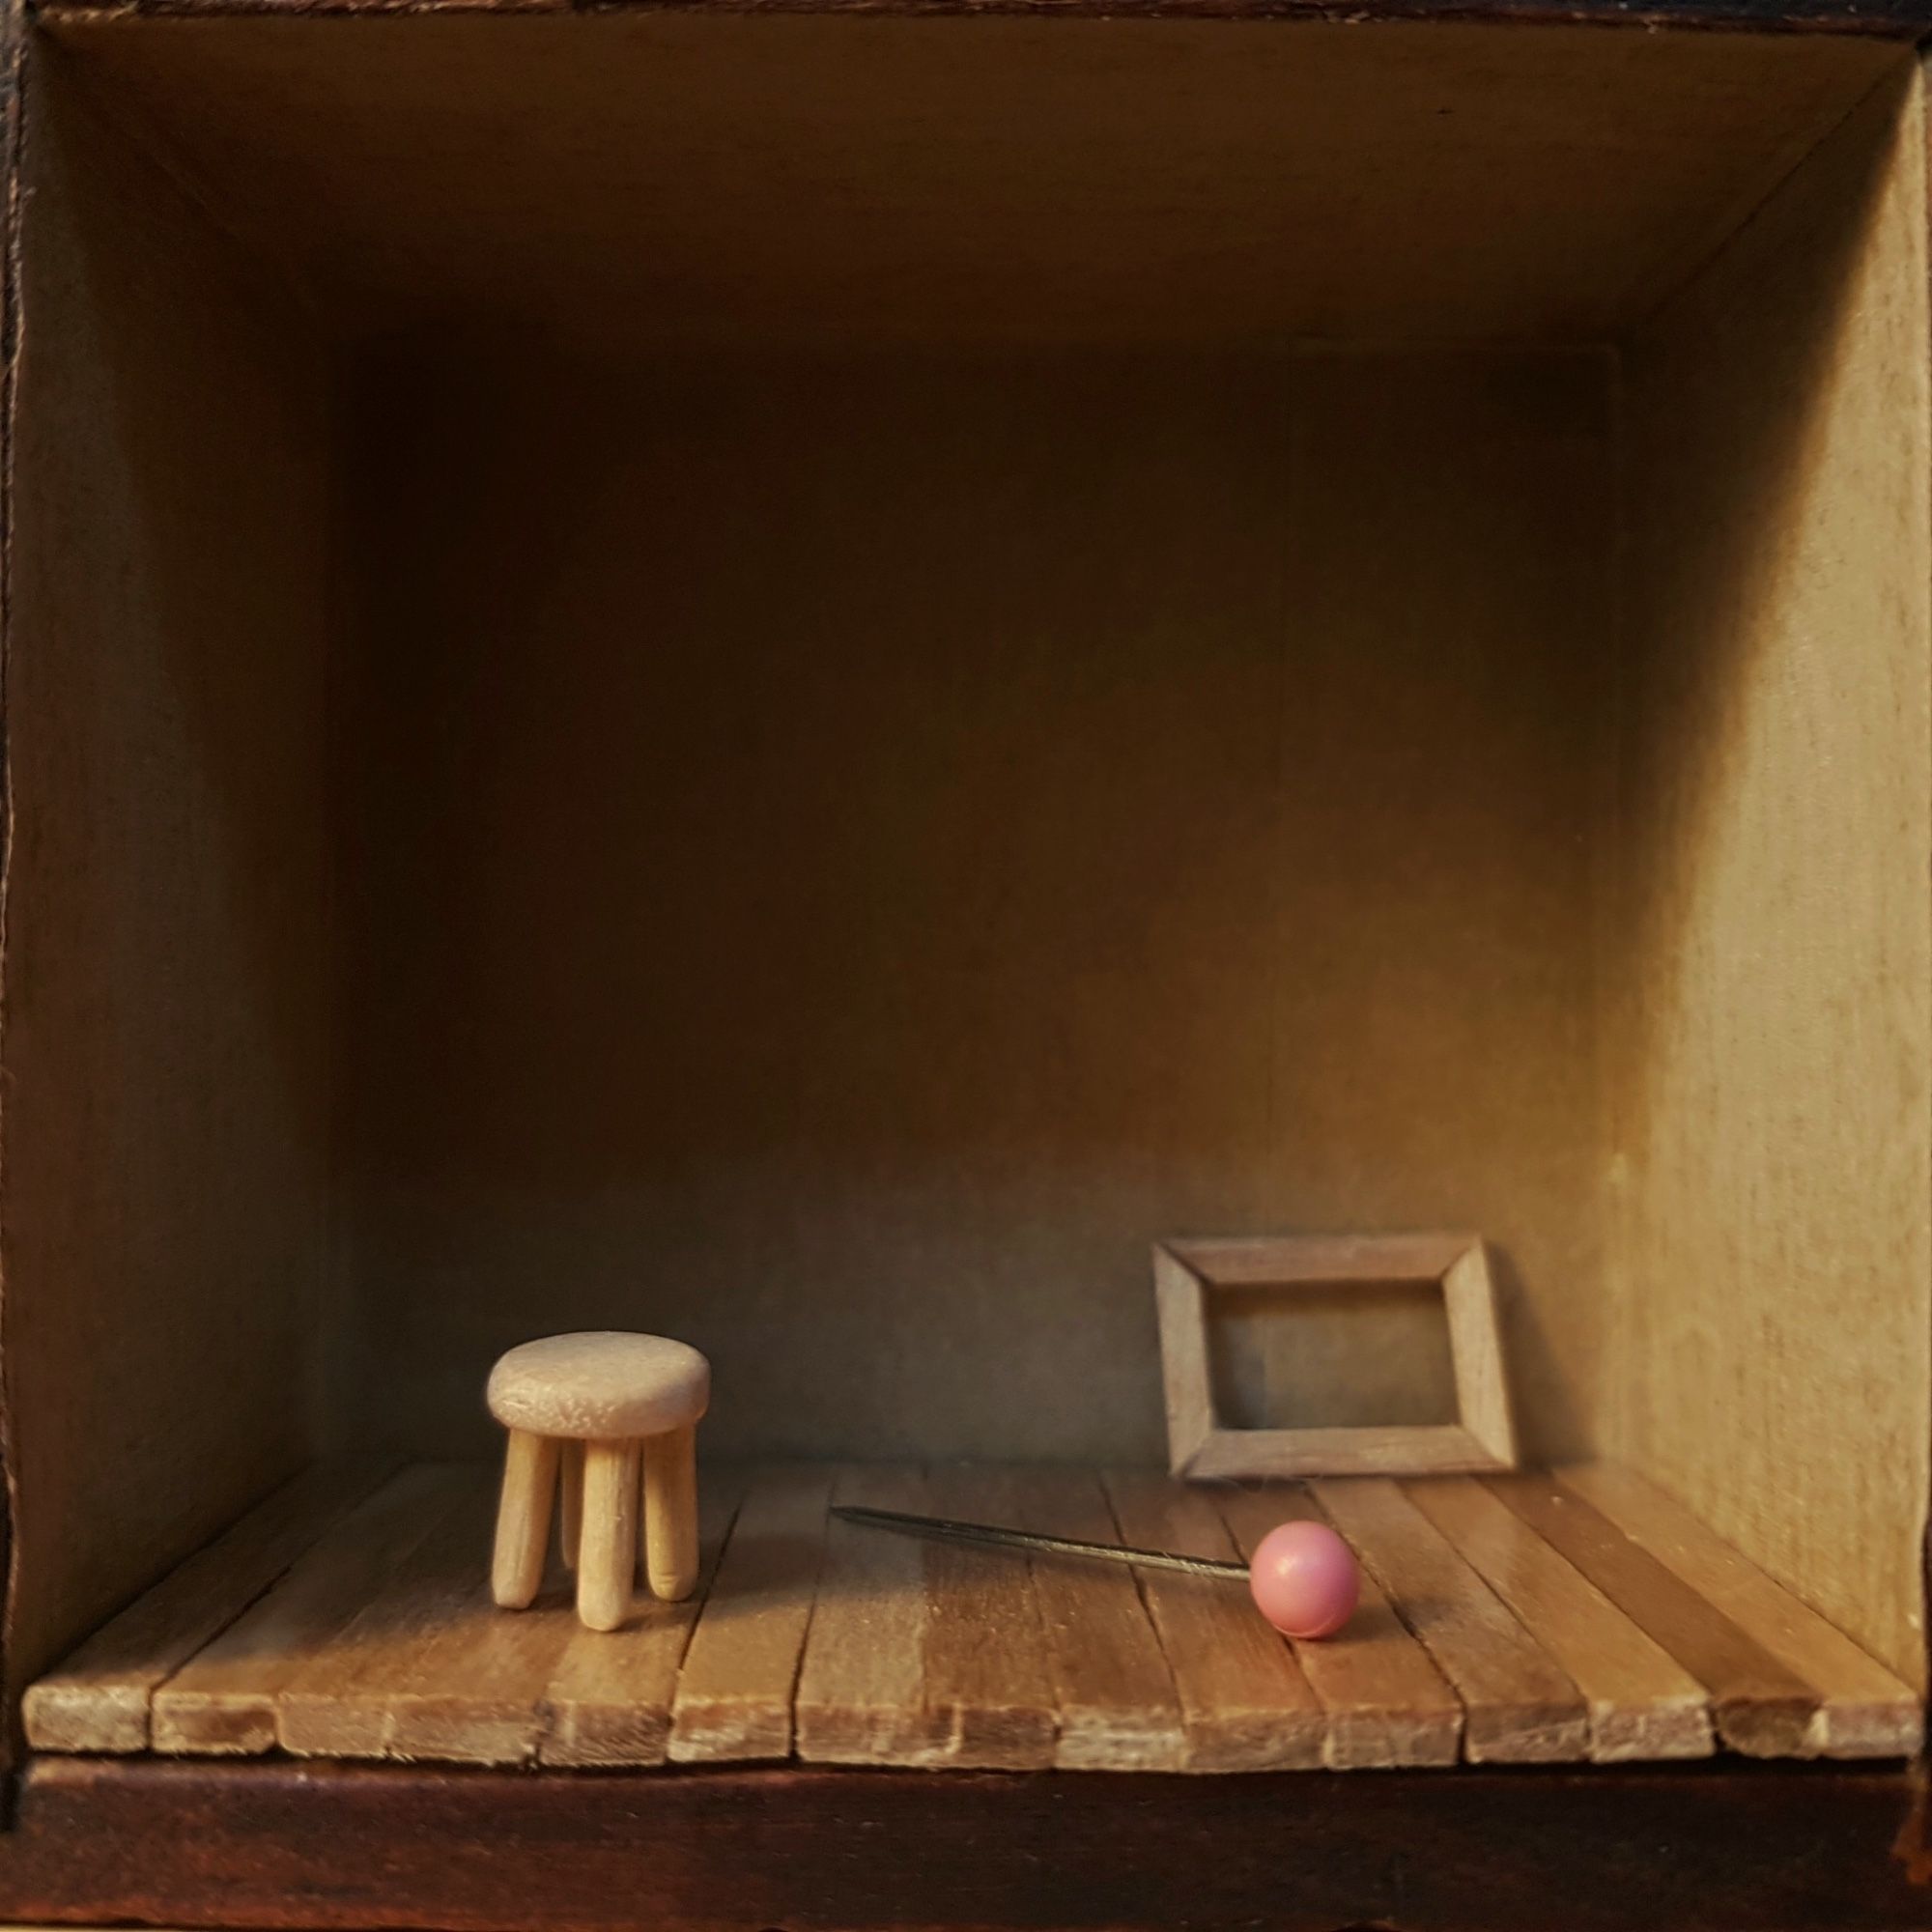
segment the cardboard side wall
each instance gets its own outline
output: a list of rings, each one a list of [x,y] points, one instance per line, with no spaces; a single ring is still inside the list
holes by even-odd
[[[1629,360],[1629,612],[1618,783],[1617,887],[1606,923],[1612,1152],[1610,1321],[1598,1384],[1605,1447],[1661,1478],[1717,1527],[1913,1682],[1924,1681],[1919,1546],[1927,1494],[1932,1174],[1932,590],[1924,120],[1918,83],[1875,95],[1634,343]]]
[[[326,375],[297,311],[151,161],[87,106],[42,46],[29,76],[28,184],[12,630],[6,675],[13,842],[7,885],[0,1335],[14,1520],[14,1613],[7,1661],[14,1681],[30,1674],[302,1462],[310,1436],[309,1349],[326,1250],[324,571]]]

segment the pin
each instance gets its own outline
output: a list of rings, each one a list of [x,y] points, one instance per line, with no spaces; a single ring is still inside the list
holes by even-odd
[[[846,1521],[941,1541],[992,1546],[1025,1551],[1084,1557],[1205,1577],[1236,1577],[1246,1580],[1258,1607],[1272,1626],[1287,1635],[1308,1640],[1329,1636],[1341,1630],[1354,1610],[1359,1596],[1359,1568],[1350,1547],[1326,1524],[1304,1520],[1284,1521],[1260,1540],[1251,1564],[1097,1543],[1011,1528],[856,1506],[834,1506],[830,1514]]]

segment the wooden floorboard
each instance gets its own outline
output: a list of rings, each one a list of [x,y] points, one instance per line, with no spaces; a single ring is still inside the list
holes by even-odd
[[[1464,1702],[1464,1753],[1472,1762],[1531,1763],[1575,1761],[1586,1755],[1588,1721],[1583,1696],[1567,1674],[1391,1478],[1317,1481],[1315,1493]]]
[[[1821,1694],[1747,1633],[1707,1602],[1691,1585],[1577,1494],[1544,1474],[1486,1478],[1489,1487],[1554,1548],[1690,1670],[1707,1690],[1718,1733],[1729,1747],[1753,1756],[1799,1756],[1817,1716]]]
[[[543,1731],[542,1698],[572,1627],[567,1617],[502,1614],[491,1602],[486,1559],[495,1517],[495,1487],[478,1476],[441,1511],[425,1539],[390,1571],[367,1609],[324,1642],[276,1697],[281,1748],[301,1756],[508,1765],[533,1760]]]
[[[928,1705],[949,1728],[948,1763],[967,1769],[1030,1770],[1053,1766],[1058,1726],[1058,1707],[1029,1561],[1005,1550],[934,1543],[925,1548],[926,1623],[923,1640],[924,1692]],[[928,1473],[927,1492],[934,1513],[956,1520],[1013,1524],[1024,1520],[1023,1476],[1017,1471],[996,1467],[936,1469]]]
[[[550,1678],[532,1693],[541,1714],[540,1760],[551,1767],[648,1768],[668,1761],[678,1681],[692,1637],[742,1503],[745,1485],[737,1471],[715,1471],[701,1490],[699,1515],[700,1558],[698,1585],[690,1598],[665,1603],[636,1588],[629,1616],[616,1632],[593,1631],[579,1624],[566,1605],[555,1613],[566,1632]]]
[[[1137,1573],[1177,1688],[1186,1743],[1186,1769],[1203,1772],[1252,1772],[1318,1767],[1325,1756],[1326,1721],[1321,1703],[1290,1647],[1257,1613],[1244,1582],[1147,1569]],[[1123,1543],[1200,1557],[1235,1560],[1238,1554],[1208,1492],[1149,1473],[1112,1471],[1105,1486]]]
[[[1923,1701],[1909,1687],[1699,1521],[1689,1510],[1634,1473],[1613,1464],[1582,1465],[1558,1471],[1561,1488],[1582,1498],[1671,1570],[1710,1605],[1818,1692],[1818,1704],[1801,1746],[1801,1754],[1852,1758],[1914,1756],[1923,1745]]]
[[[1170,1771],[1185,1763],[1186,1741],[1175,1681],[1133,1572],[1123,1565],[1050,1555],[1033,1561],[1035,1593],[1059,1718],[1055,1762],[1063,1769]],[[1022,1493],[1018,1525],[1044,1534],[1095,1543],[1119,1543],[1118,1527],[1097,1476],[1085,1468],[1044,1468],[1030,1471]]]
[[[1409,1770],[1458,1762],[1619,1764],[1711,1754],[1906,1757],[1919,1746],[1922,1708],[1916,1694],[1662,1494],[1620,1471],[1594,1466],[1549,1475],[1235,1486],[1179,1483],[1153,1472],[973,1466],[791,1465],[703,1473],[700,1584],[684,1604],[658,1603],[639,1584],[624,1628],[606,1634],[581,1626],[557,1551],[532,1609],[498,1611],[487,1587],[496,1475],[478,1464],[317,1476],[280,1492],[128,1610],[29,1694],[29,1737],[37,1750],[609,1770],[787,1761],[902,1770],[1213,1772]],[[1329,1520],[1364,1559],[1363,1603],[1339,1639],[1291,1644],[1260,1620],[1242,1579],[923,1541],[827,1519],[835,1499],[1241,1561],[1278,1520]]]
[[[817,1596],[804,1650],[795,1700],[795,1749],[800,1760],[826,1764],[936,1766],[947,1763],[951,1743],[946,1720],[927,1707],[924,1693],[925,1548],[916,1540],[835,1520],[829,1526]],[[836,1502],[912,1513],[930,1513],[923,1472],[916,1467],[864,1466],[841,1470],[833,1491]]]
[[[676,1763],[752,1762],[786,1759],[792,1751],[794,1691],[822,1572],[833,1471],[823,1464],[768,1467],[753,1473],[678,1675],[671,1713],[668,1756]]]
[[[1589,1721],[1588,1755],[1596,1763],[1706,1757],[1714,1748],[1709,1698],[1698,1681],[1489,1490],[1468,1477],[1406,1482],[1405,1492],[1574,1681],[1586,1701]]]
[[[295,1478],[207,1548],[191,1556],[91,1638],[58,1669],[27,1690],[22,1717],[29,1746],[42,1751],[139,1752],[149,1748],[152,1701],[156,1689],[218,1634],[278,1579],[336,1519],[361,1501],[389,1471],[380,1461],[362,1461],[342,1467],[323,1466]]]
[[[1458,1761],[1463,1719],[1463,1704],[1421,1643],[1401,1620],[1373,1574],[1364,1574],[1358,1608],[1348,1629],[1348,1642],[1304,1642],[1293,1646],[1302,1670],[1323,1705],[1327,1723],[1326,1763],[1333,1769],[1379,1769],[1448,1765]],[[1217,1492],[1215,1500],[1244,1558],[1280,1522],[1296,1520],[1328,1520],[1324,1512],[1301,1484],[1272,1484]]]
[[[153,1704],[153,1744],[161,1753],[262,1754],[277,1747],[279,1696],[311,1658],[378,1597],[395,1566],[407,1560],[428,1536],[441,1513],[476,1486],[474,1470],[426,1463],[406,1470],[330,1528],[292,1565],[281,1581],[156,1690]]]

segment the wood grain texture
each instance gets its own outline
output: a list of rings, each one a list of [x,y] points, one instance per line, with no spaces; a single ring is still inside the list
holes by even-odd
[[[1585,1755],[1588,1714],[1574,1682],[1392,1480],[1315,1482],[1312,1492],[1457,1691],[1464,1706],[1463,1749],[1472,1763],[1573,1761]]]
[[[925,1548],[926,1621],[923,1647],[925,1701],[948,1729],[947,1763],[968,1768],[1017,1770],[1044,1768],[1055,1762],[1059,1709],[1028,1556],[1008,1550],[935,1543]],[[934,1513],[956,1520],[1016,1524],[1024,1518],[1025,1477],[998,1467],[948,1466],[928,1470],[927,1492]]]
[[[29,1745],[36,1749],[100,1752],[139,1752],[151,1743],[150,1712],[155,1689],[209,1645],[339,1520],[349,1515],[387,1473],[385,1463],[369,1460],[350,1465],[321,1468],[292,1480],[206,1548],[194,1554],[81,1646],[54,1671],[27,1689],[21,1717]]]
[[[1167,1660],[1180,1710],[1187,1770],[1222,1772],[1317,1767],[1324,1758],[1327,1725],[1321,1703],[1285,1640],[1261,1619],[1242,1580],[1145,1570],[1137,1573],[1140,1588]],[[1145,1548],[1230,1560],[1236,1558],[1234,1544],[1208,1495],[1137,1471],[1109,1471],[1103,1480],[1122,1541]]]
[[[1405,1492],[1577,1685],[1589,1708],[1588,1756],[1596,1762],[1708,1756],[1714,1746],[1707,1693],[1697,1681],[1502,1501],[1479,1484],[1467,1478],[1405,1484]]]
[[[1480,1237],[1463,1233],[1374,1234],[1179,1239],[1161,1244],[1172,1257],[1203,1279],[1223,1287],[1263,1286],[1286,1289],[1338,1283],[1378,1284],[1400,1280],[1438,1280]]]
[[[1170,1472],[1184,1476],[1216,1435],[1217,1423],[1208,1338],[1210,1289],[1203,1264],[1178,1244],[1155,1244],[1152,1261]]]
[[[558,1440],[513,1429],[506,1440],[495,1537],[492,1577],[493,1599],[500,1608],[524,1609],[533,1602],[542,1584],[549,1556],[551,1530],[557,1499],[561,1460]],[[565,1547],[576,1548],[577,1536],[567,1537]]]
[[[1482,1239],[1469,1241],[1443,1272],[1442,1279],[1457,1389],[1460,1422],[1498,1466],[1513,1467],[1518,1460],[1514,1408],[1501,1341],[1499,1309],[1490,1259]]]
[[[639,1443],[589,1440],[585,1442],[582,1519],[577,1564],[577,1605],[580,1620],[592,1631],[608,1633],[620,1629],[631,1608],[641,1546],[639,1520],[641,1479]]]
[[[1922,1544],[1932,1436],[1932,904],[1923,889],[1932,838],[1932,433],[1928,433],[1926,137],[1918,80],[1879,89],[1634,340],[1627,354],[1629,581],[1615,847],[1604,942],[1614,1250],[1600,1358],[1580,1368],[1601,1418],[1596,1452],[1655,1477],[1723,1537],[1917,1688],[1924,1684]]]
[[[642,1896],[666,1932],[806,1922],[817,1932],[972,1932],[1010,1924],[1086,1932],[1264,1924],[1288,1932],[1406,1922],[1450,1932],[1653,1932],[1661,1923],[1740,1932],[1915,1932],[1932,1922],[1924,1882],[1914,1874],[1913,1780],[1900,1770],[1594,1767],[1583,1773],[1392,1772],[1370,1776],[1128,1777],[770,1770],[636,1778],[444,1774],[386,1768],[47,1759],[30,1769],[0,1852],[0,1906],[19,1918],[355,1932],[380,1924],[450,1932],[634,1932]],[[1498,1840],[1535,1855],[1496,1857]]]
[[[577,1565],[582,1530],[583,1458],[584,1443],[577,1440],[566,1440],[560,1444],[557,1516],[559,1554],[566,1569],[574,1570]]]
[[[928,1765],[944,1761],[951,1743],[945,1719],[928,1710],[924,1695],[925,1550],[915,1540],[835,1520],[828,1524],[824,1559],[798,1681],[794,1709],[796,1752],[807,1763]],[[925,1480],[916,1467],[841,1470],[833,1490],[835,1502],[928,1514]]]
[[[1662,1646],[1706,1688],[1717,1730],[1726,1746],[1753,1756],[1798,1755],[1817,1715],[1821,1694],[1742,1629],[1709,1605],[1690,1584],[1578,1496],[1545,1475],[1486,1478],[1489,1487],[1543,1539]]]
[[[1804,1751],[1841,1757],[1913,1755],[1923,1742],[1923,1704],[1918,1695],[1837,1630],[1702,1524],[1688,1510],[1631,1471],[1605,1464],[1573,1466],[1560,1472],[1561,1486],[1588,1502],[1801,1679],[1818,1688],[1824,1698],[1803,1740]]]
[[[1458,1760],[1463,1721],[1463,1701],[1400,1617],[1372,1572],[1364,1570],[1358,1605],[1342,1640],[1294,1644],[1298,1663],[1325,1709],[1327,1731],[1324,1764],[1336,1770],[1451,1765]],[[1277,1523],[1296,1520],[1329,1520],[1326,1515],[1301,1486],[1276,1484],[1217,1492],[1213,1499],[1242,1556],[1251,1559],[1258,1542]]]
[[[1353,1425],[1336,1428],[1215,1430],[1188,1461],[1185,1474],[1199,1481],[1278,1478],[1396,1476],[1464,1473],[1495,1469],[1500,1466],[1494,1451],[1468,1430],[1455,1425]]]
[[[1011,1769],[1047,1766],[1054,1758],[1056,1708],[1027,1560],[1000,1552],[930,1544],[836,1520],[829,1527],[825,1559],[796,1690],[795,1731],[798,1755],[807,1761]],[[1006,1471],[952,1468],[932,1472],[846,1471],[836,1484],[835,1500],[919,1513],[960,1511],[1011,1521],[1018,1512],[1019,1484]]]
[[[1649,1517],[1778,1643],[1804,1643],[1818,1687],[1795,1716],[1778,1702],[1793,1681],[1726,1616],[1577,1499],[1547,1479],[1517,1479],[1513,1507],[1470,1482],[1414,1485],[1423,1513],[1385,1479],[1326,1481],[1327,1515],[1359,1546],[1368,1569],[1359,1612],[1337,1642],[1284,1644],[1257,1614],[1240,1575],[1202,1578],[1095,1560],[936,1543],[826,1519],[834,1493],[898,1509],[1237,1561],[1279,1520],[1325,1513],[1300,1486],[1207,1489],[1153,1474],[1010,1466],[707,1468],[696,1591],[670,1604],[633,1584],[618,1631],[583,1628],[556,1561],[531,1609],[501,1611],[490,1602],[488,1546],[494,1474],[486,1465],[424,1466],[308,1521],[300,1547],[265,1577],[258,1551],[287,1517],[269,1505],[216,1564],[201,1557],[121,1621],[96,1662],[35,1692],[37,1747],[84,1754],[104,1735],[120,1749],[610,1769],[803,1759],[916,1768],[1141,1772],[1448,1766],[1470,1730],[1477,1753],[1624,1759],[1710,1749],[1707,1682],[1733,1734],[1760,1753],[1897,1747],[1908,1695],[1762,1577],[1680,1520]],[[223,1605],[198,1632],[177,1612],[182,1602]],[[1547,1533],[1527,1520],[1544,1491],[1560,1515]]]
[[[1040,1555],[1033,1564],[1034,1593],[1059,1717],[1055,1763],[1067,1770],[1157,1771],[1179,1769],[1185,1761],[1186,1742],[1174,1678],[1133,1573],[1115,1564]],[[1018,1496],[1018,1525],[1040,1533],[1098,1543],[1119,1542],[1118,1526],[1096,1475],[1079,1468],[1026,1470]]]
[[[669,1752],[675,1699],[682,1666],[701,1607],[744,1496],[744,1476],[728,1468],[708,1469],[699,1492],[697,1580],[694,1596],[671,1602],[635,1591],[621,1627],[610,1632],[579,1627],[569,1632],[555,1656],[549,1680],[536,1693],[538,1708],[547,1714],[539,1753],[545,1765],[578,1767],[643,1767],[663,1764]]]
[[[794,1691],[818,1588],[834,1472],[828,1465],[777,1466],[753,1474],[679,1671],[671,1715],[668,1755],[676,1763],[783,1758],[792,1750]]]
[[[696,1426],[688,1426],[646,1440],[642,1446],[643,1553],[646,1579],[653,1593],[666,1600],[680,1601],[695,1589],[699,1569],[699,1546]]]
[[[404,1472],[319,1536],[288,1569],[285,1576],[156,1689],[152,1700],[152,1745],[159,1752],[260,1755],[278,1745],[277,1699],[316,1649],[366,1608],[384,1588],[395,1565],[415,1550],[442,1513],[474,1485],[469,1471],[426,1464]],[[223,1572],[237,1605],[248,1605],[247,1579],[233,1570]]]
[[[0,1064],[8,1096],[0,1259],[7,1282],[5,1454],[13,1520],[7,1697],[299,1468],[320,1446],[315,1352],[328,1289],[327,1028],[331,1009],[325,687],[330,364],[286,285],[113,126],[51,75],[43,43],[28,93],[24,191],[36,210],[20,240],[16,414],[12,424],[7,665],[6,1022]]]
[[[495,1501],[491,1473],[472,1469],[456,1495],[445,1500],[423,1540],[394,1563],[362,1611],[313,1645],[275,1696],[280,1748],[298,1756],[519,1764],[534,1760],[543,1729],[542,1698],[575,1624],[571,1617],[499,1611],[491,1600],[486,1563]]]
[[[1448,1473],[1515,1466],[1516,1441],[1493,1286],[1484,1242],[1476,1236],[1399,1235],[1194,1240],[1156,1245],[1153,1260],[1171,1471],[1199,1479]],[[1221,1321],[1225,1291],[1263,1287],[1278,1293],[1289,1324],[1272,1336],[1262,1368],[1271,1406],[1282,1386],[1314,1389],[1339,1366],[1317,1357],[1301,1364],[1294,1344],[1293,1304],[1303,1293],[1323,1300],[1353,1284],[1372,1291],[1395,1284],[1428,1288],[1442,1296],[1454,1378],[1456,1420],[1449,1424],[1417,1424],[1367,1416],[1345,1426],[1312,1426],[1284,1418],[1262,1427],[1241,1424],[1225,1414],[1226,1392],[1215,1387],[1213,1336]],[[1401,1350],[1413,1331],[1390,1329],[1383,1352]],[[1429,1364],[1424,1360],[1412,1379],[1427,1383]]]

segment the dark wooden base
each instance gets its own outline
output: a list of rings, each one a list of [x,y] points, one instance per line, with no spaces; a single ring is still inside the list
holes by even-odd
[[[34,1763],[0,1848],[0,1915],[16,1920],[277,1928],[448,1928],[450,1932],[913,1932],[915,1928],[1185,1928],[1185,1932],[1328,1932],[1364,1924],[1419,1932],[1521,1932],[1822,1927],[1837,1932],[1932,1927],[1932,1862],[1923,1856],[1918,1773],[1798,1767],[1290,1775],[1254,1776],[801,1771],[536,1775],[70,1758]]]
[[[1932,0],[705,0],[710,11],[740,13],[927,14],[1127,17],[1303,19],[1348,22],[1430,19],[1520,25],[1597,25],[1782,32],[1840,32],[1912,41],[1932,30]],[[132,0],[131,11],[154,15],[221,16],[253,14],[340,15],[483,11],[499,14],[638,9],[685,5],[689,0]],[[49,12],[86,4],[86,0],[54,0]]]

